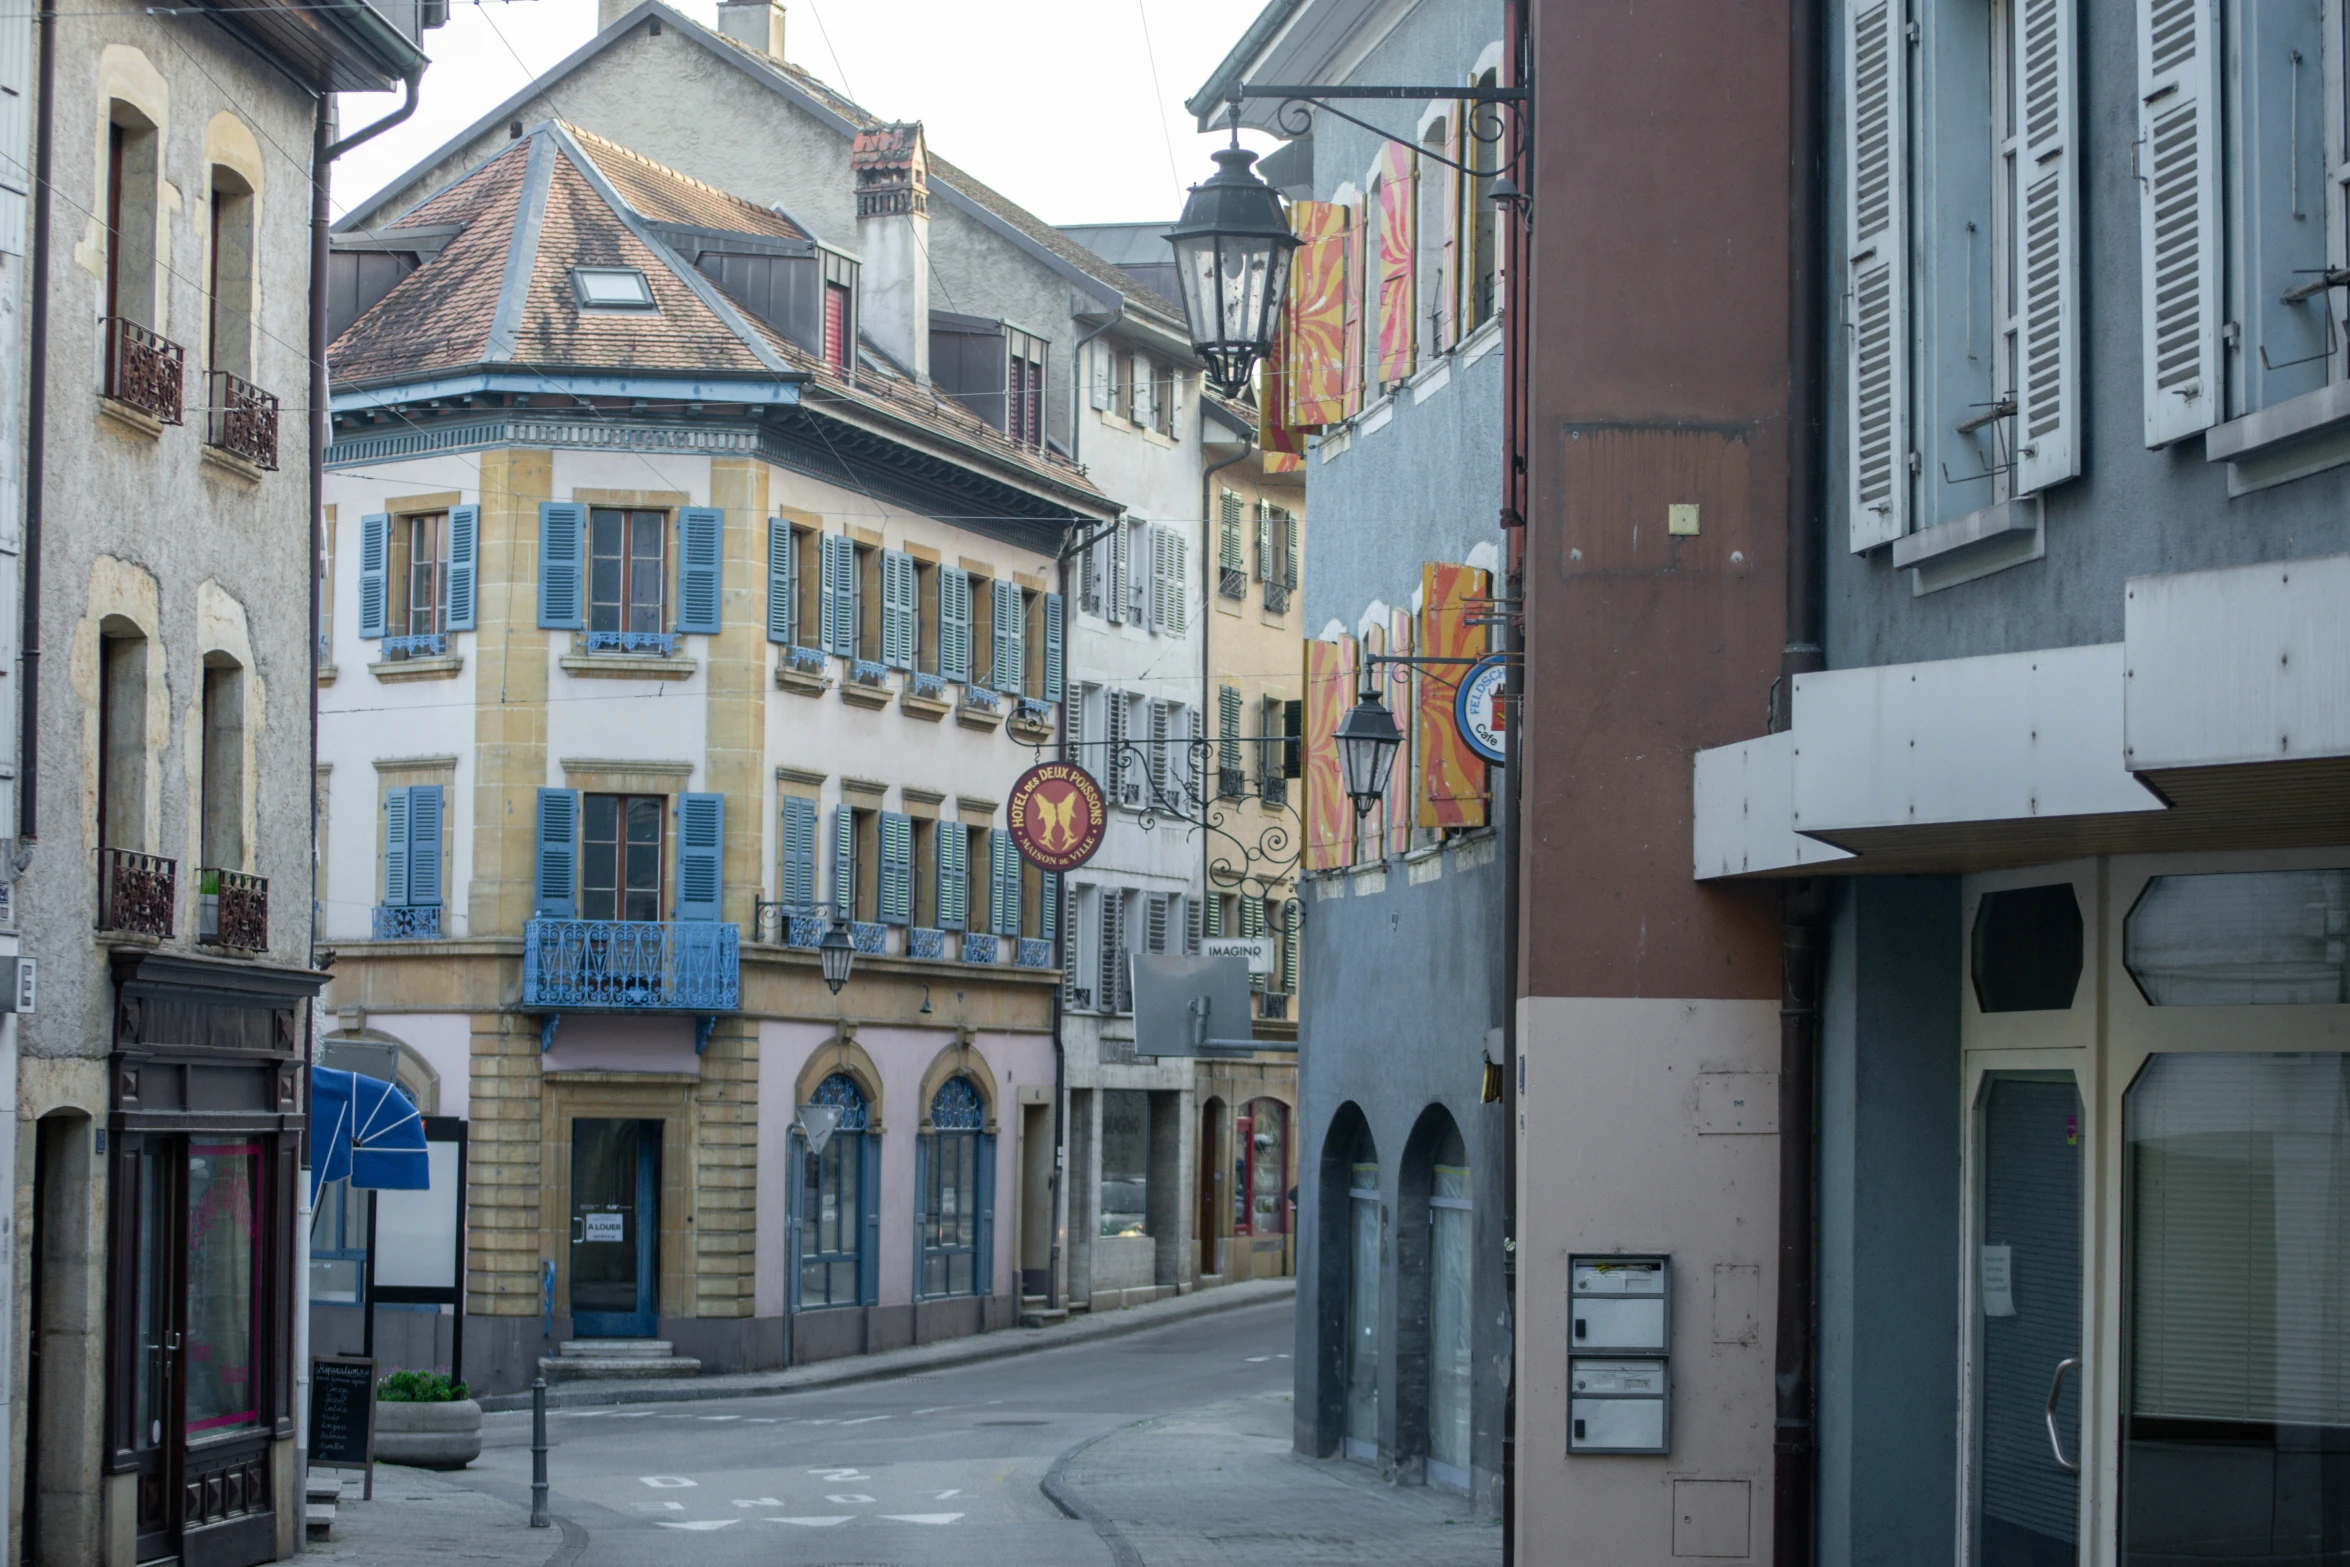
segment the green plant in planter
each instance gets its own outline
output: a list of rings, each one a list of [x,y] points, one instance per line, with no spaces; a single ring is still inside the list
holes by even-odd
[[[469,1397],[467,1383],[433,1371],[400,1370],[390,1373],[379,1382],[377,1397],[379,1402],[396,1403],[433,1403],[462,1401]]]

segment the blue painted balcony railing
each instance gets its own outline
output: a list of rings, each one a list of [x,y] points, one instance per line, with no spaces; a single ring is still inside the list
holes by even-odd
[[[908,676],[908,690],[918,698],[935,701],[946,701],[946,683],[939,675],[916,671]]]
[[[385,658],[440,657],[447,653],[447,637],[445,633],[432,632],[403,635],[389,635],[381,639]]]
[[[1021,697],[1016,699],[1014,718],[1019,723],[1042,726],[1051,724],[1051,710],[1048,704],[1038,699]]]
[[[676,652],[681,638],[675,632],[642,631],[591,630],[584,633],[584,645],[587,652],[651,653],[669,657]]]
[[[851,661],[849,668],[850,679],[861,685],[878,688],[887,686],[888,668],[885,664],[869,662],[860,659]]]
[[[414,906],[375,906],[372,911],[372,937],[378,940],[403,939],[435,939],[442,935],[442,906],[435,904]]]
[[[999,712],[1001,704],[997,694],[984,686],[969,683],[964,690],[963,705],[976,710],[988,712]]]
[[[967,933],[962,936],[960,957],[962,962],[969,964],[995,964],[998,960],[997,937],[991,933]]]
[[[1052,944],[1048,939],[1023,937],[1018,940],[1015,960],[1016,966],[1024,968],[1043,969],[1052,967]]]
[[[648,922],[536,919],[525,925],[521,1006],[535,1009],[676,1011],[710,1013],[737,1010],[740,998],[738,925],[712,922]]]
[[[916,927],[909,930],[908,956],[913,958],[943,960],[946,952],[946,932],[940,929]]]
[[[850,922],[850,929],[854,950],[861,955],[880,955],[884,952],[887,927],[883,924],[864,922]]]
[[[801,646],[793,646],[784,650],[783,658],[794,670],[810,674],[820,674],[824,672],[827,655],[820,649]]]

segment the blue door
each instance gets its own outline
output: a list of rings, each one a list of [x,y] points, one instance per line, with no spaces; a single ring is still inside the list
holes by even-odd
[[[580,1337],[650,1337],[656,1332],[660,1121],[580,1118],[572,1123],[570,1305],[574,1333]]]

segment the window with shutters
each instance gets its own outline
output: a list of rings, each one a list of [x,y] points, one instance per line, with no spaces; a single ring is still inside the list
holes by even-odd
[[[853,638],[854,657],[865,663],[884,663],[883,551],[875,546],[852,542],[848,556],[852,593],[856,604],[855,631]]]
[[[1241,729],[1244,701],[1242,692],[1236,687],[1225,685],[1218,688],[1218,768],[1217,793],[1220,798],[1240,798],[1246,793],[1246,773],[1244,767]]]
[[[1465,184],[1469,211],[1464,227],[1470,252],[1463,265],[1462,336],[1496,316],[1500,298],[1496,285],[1499,272],[1497,207],[1491,195],[1502,144],[1500,110],[1491,104],[1469,107],[1473,129],[1465,144],[1465,161],[1475,171]],[[1489,87],[1497,85],[1497,72],[1486,71],[1472,85]]]
[[[1067,1010],[1084,1011],[1093,1009],[1094,986],[1098,963],[1093,951],[1096,926],[1094,907],[1095,890],[1063,878],[1061,887],[1062,905],[1059,928],[1063,946],[1059,956],[1063,969],[1063,1006]]]
[[[912,819],[900,813],[879,812],[877,830],[879,866],[877,904],[879,921],[886,924],[910,925],[914,909],[914,852]]]
[[[993,579],[968,573],[968,637],[967,678],[969,683],[992,690],[997,677],[995,629],[996,585]]]
[[[942,673],[940,662],[941,614],[940,593],[941,569],[934,562],[912,557],[910,563],[914,601],[914,647],[911,667],[921,672],[936,675]]]
[[[660,796],[587,794],[580,797],[579,909],[581,919],[597,920],[656,921],[661,920],[666,799]]]
[[[1045,340],[1016,329],[1008,329],[1009,362],[1006,393],[1007,413],[1006,433],[1016,445],[1031,451],[1043,451],[1046,439],[1046,412],[1045,391],[1047,380],[1048,346]]]
[[[795,646],[815,649],[824,647],[824,601],[826,536],[819,529],[795,525],[791,528],[793,613],[791,627]]]
[[[664,511],[597,507],[590,510],[588,536],[588,629],[590,633],[656,635],[666,630],[665,606],[667,583],[667,515]]]
[[[445,512],[395,516],[388,531],[386,658],[396,660],[435,655],[443,646],[433,641],[444,629],[443,618],[449,562],[447,516]]]
[[[1226,599],[1238,600],[1246,598],[1247,571],[1242,534],[1244,501],[1237,492],[1228,489],[1221,491],[1218,518],[1218,593]]]
[[[379,845],[381,876],[379,908],[397,913],[375,917],[374,930],[378,937],[444,935],[438,916],[447,892],[451,839],[446,826],[451,777],[446,770],[420,771],[383,774]],[[435,782],[405,782],[416,777],[438,777]]]
[[[812,915],[818,912],[818,834],[819,804],[812,794],[786,794],[779,802],[780,849],[778,871],[778,900],[791,913]]]
[[[1271,614],[1285,614],[1297,585],[1297,545],[1292,514],[1281,506],[1260,502],[1260,575],[1263,579],[1265,608]]]
[[[939,928],[939,824],[935,818],[913,815],[909,821],[910,920],[915,927],[930,929]]]

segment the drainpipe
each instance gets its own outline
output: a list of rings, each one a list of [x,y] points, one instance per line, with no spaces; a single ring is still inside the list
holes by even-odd
[[[1502,1024],[1505,1133],[1503,1140],[1503,1276],[1505,1321],[1511,1338],[1502,1426],[1502,1565],[1512,1567],[1519,1561],[1517,1529],[1518,1317],[1517,1309],[1518,1149],[1520,1110],[1519,997],[1524,984],[1522,898],[1523,703],[1527,652],[1525,592],[1528,445],[1524,438],[1531,291],[1527,285],[1529,206],[1523,201],[1507,204],[1498,224],[1506,250],[1502,329],[1504,389],[1504,482],[1501,521],[1508,546],[1503,593],[1512,602],[1499,627],[1504,650],[1518,655],[1505,665],[1504,807],[1502,824],[1504,876],[1503,945],[1506,980]],[[1504,0],[1502,86],[1529,84],[1528,14],[1522,0]],[[1515,148],[1532,137],[1528,114],[1515,107],[1504,110],[1510,134],[1502,145]],[[1531,147],[1526,149],[1514,182],[1530,201],[1533,191]]]
[[[1816,877],[1789,882],[1784,890],[1779,1120],[1780,1154],[1778,1281],[1774,1333],[1776,1398],[1773,1467],[1773,1560],[1789,1567],[1810,1563],[1815,1549],[1816,1231],[1816,1088],[1827,885]],[[1825,181],[1820,10],[1819,0],[1798,0],[1790,9],[1790,153],[1789,446],[1786,632],[1773,727],[1791,727],[1794,683],[1799,675],[1823,669],[1824,439],[1822,401]]]
[[[417,107],[421,66],[404,78],[404,102],[387,117],[341,140],[333,139],[333,100],[330,92],[318,92],[314,117],[311,207],[311,259],[308,298],[308,482],[310,532],[308,644],[312,675],[309,685],[311,791],[315,802],[319,720],[317,675],[321,659],[324,455],[331,428],[328,410],[327,337],[327,281],[330,225],[329,168],[335,157],[408,119]],[[309,1256],[312,1204],[308,1169],[298,1170],[294,1329],[295,1345],[297,1475],[305,1475],[309,1392]],[[304,1031],[306,1064],[315,1059],[317,1002],[312,1001]],[[313,834],[313,910],[316,906],[315,822]],[[318,933],[314,924],[311,940],[315,952]],[[301,1102],[309,1104],[306,1081]],[[463,1316],[459,1313],[456,1331],[462,1332]]]
[[[49,293],[49,264],[52,236],[53,105],[55,74],[56,0],[41,0],[37,24],[37,83],[34,113],[33,207],[29,262],[28,366],[23,527],[21,541],[22,606],[20,630],[21,679],[18,757],[18,852],[21,857],[37,840],[40,625],[40,600],[45,482]],[[23,867],[10,866],[11,877]]]

